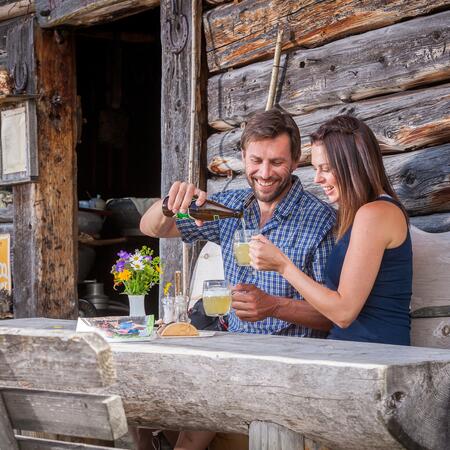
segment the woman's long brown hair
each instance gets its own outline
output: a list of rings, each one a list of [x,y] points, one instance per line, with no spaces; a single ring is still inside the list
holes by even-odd
[[[386,174],[382,160],[381,151],[377,140],[373,132],[363,121],[347,115],[342,115],[334,118],[323,124],[316,132],[311,135],[311,144],[321,143],[325,146],[328,162],[337,182],[340,193],[338,216],[336,228],[337,239],[341,238],[353,223],[356,213],[361,206],[377,199],[378,196],[384,192],[391,196],[398,201],[399,200]],[[400,205],[407,218],[407,214],[401,203]]]

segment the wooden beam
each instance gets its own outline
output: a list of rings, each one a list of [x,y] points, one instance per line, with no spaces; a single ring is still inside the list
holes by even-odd
[[[42,94],[37,102],[37,115],[39,127],[38,142],[39,182],[26,184],[14,187],[14,213],[16,249],[14,264],[14,309],[16,317],[32,317],[39,316],[61,318],[77,318],[77,287],[76,282],[77,266],[76,262],[77,252],[76,162],[74,128],[73,120],[75,108],[75,72],[72,35],[36,29],[36,74],[39,92]]]
[[[36,4],[36,11],[39,23],[41,27],[54,27],[64,25],[84,26],[117,19],[149,9],[159,6],[161,0],[35,0]]]
[[[21,0],[17,1],[13,1],[1,2],[0,9],[0,22],[25,15],[31,14],[35,12],[35,7],[34,0]]]
[[[395,0],[387,2],[383,0],[328,0],[317,2],[290,0],[243,0],[211,9],[204,14],[204,24],[208,65],[211,72],[248,64],[257,60],[267,59],[273,55],[278,26],[285,28],[285,37],[283,41],[283,50],[301,47],[312,48],[357,33],[361,33],[390,25],[411,18],[427,14],[440,8],[448,7],[448,0],[438,0],[431,2],[427,0],[417,0],[411,1]]]
[[[380,143],[382,151],[387,154],[407,151],[418,148],[442,144],[450,141],[450,84],[443,85],[419,90],[415,90],[337,106],[294,117],[299,128],[302,139],[302,153],[300,165],[310,164],[310,134],[315,131],[323,123],[336,115],[349,113],[365,121],[375,133]],[[211,173],[226,176],[231,172],[235,174],[243,173],[243,165],[241,160],[239,143],[242,132],[241,128],[235,128],[225,132],[212,134],[208,139],[207,166]]]
[[[340,40],[315,49],[296,51],[283,55],[282,64],[285,68],[281,71],[278,103],[294,116],[322,108],[338,105],[344,106],[354,101],[418,87],[450,78],[450,67],[448,54],[450,30],[450,10],[441,13],[416,19]],[[238,126],[251,114],[264,108],[271,74],[271,61],[265,61],[214,76],[208,81],[208,122],[212,127],[223,130]]]
[[[191,59],[191,39],[193,30],[199,36],[197,40],[200,44],[201,13],[196,24],[191,23],[192,7],[192,1],[174,2],[166,1],[161,3],[161,23],[167,24],[161,29],[162,57],[162,73],[167,75],[162,78],[161,135],[162,168],[161,193],[165,195],[174,181],[179,180],[189,180],[189,154],[191,134],[192,129],[195,135],[193,139],[192,180],[195,184],[200,185],[202,177],[200,166],[206,142],[205,137],[206,119],[204,115],[204,97],[200,94],[206,90],[202,89],[201,50],[201,45],[195,57],[199,63],[195,82],[191,87],[191,76],[192,72]],[[173,281],[174,271],[182,269],[182,247],[180,239],[160,239],[160,254],[165,264],[165,269],[160,289],[164,286],[165,282]],[[192,114],[195,123],[191,125],[191,91],[194,85],[196,90],[196,109]],[[200,4],[197,0],[197,7],[201,11]]]
[[[411,223],[418,228],[426,232],[431,233],[441,233],[445,232],[450,231],[450,211],[445,213],[440,213],[423,216],[416,216],[411,218]],[[450,299],[449,302],[450,305]]]
[[[450,197],[450,180],[448,174],[448,168],[450,164],[450,143],[439,146],[398,155],[385,156],[383,160],[388,175],[397,193],[410,215],[423,215],[449,211]],[[213,178],[208,181],[208,194],[231,189],[247,188],[248,184],[244,175],[240,175],[234,178]],[[322,188],[313,183],[314,169],[309,166],[297,169],[294,173],[299,176],[305,189],[311,192],[326,201]]]
[[[250,424],[249,431],[249,450],[270,450],[274,449],[281,450],[304,450],[304,440],[303,436],[279,425],[269,422],[255,421]]]

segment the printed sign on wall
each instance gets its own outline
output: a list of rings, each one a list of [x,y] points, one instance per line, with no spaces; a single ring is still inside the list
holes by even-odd
[[[4,289],[11,293],[11,275],[10,252],[10,234],[0,234],[0,289]]]

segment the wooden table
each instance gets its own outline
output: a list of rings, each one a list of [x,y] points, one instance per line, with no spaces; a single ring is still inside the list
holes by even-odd
[[[53,368],[44,378],[42,374],[50,364],[29,351],[26,376],[27,382],[34,387],[50,382],[56,388],[122,395],[129,422],[172,429],[204,429],[248,433],[250,423],[274,423],[318,441],[334,449],[388,449],[407,448],[446,449],[450,440],[450,351],[446,350],[287,337],[223,333],[207,338],[160,339],[143,343],[115,343],[109,347],[100,337],[89,334],[82,338],[107,362],[106,354],[111,348],[116,372],[116,381],[87,385],[82,373],[84,350],[78,350],[80,336],[73,337],[75,322],[44,319],[20,319],[0,322],[0,336],[7,332],[19,335],[56,335],[73,345],[65,352],[75,354],[72,367],[64,367],[65,379],[55,378],[54,373],[59,370],[62,344],[56,342],[48,352],[47,359],[54,355]],[[20,372],[24,359],[14,359],[14,352],[10,351],[7,361],[0,352],[0,379],[5,379],[5,363],[9,371]]]

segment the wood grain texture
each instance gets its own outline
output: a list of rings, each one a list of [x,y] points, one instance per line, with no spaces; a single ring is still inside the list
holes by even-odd
[[[14,187],[14,213],[16,248],[21,248],[21,252],[16,252],[13,277],[15,286],[14,290],[15,312],[16,317],[30,317],[41,316],[67,318],[77,318],[76,261],[77,248],[76,161],[73,116],[75,108],[75,72],[72,35],[68,34],[55,35],[54,31],[43,31],[36,27],[36,75],[40,97],[37,103],[37,115],[39,127],[38,140],[39,182]]]
[[[430,233],[441,233],[445,232],[450,231],[450,212],[445,213],[440,213],[423,216],[417,216],[411,218],[411,224],[415,226],[423,231]]]
[[[249,423],[256,421],[272,422],[316,440],[334,449],[359,449],[444,448],[450,437],[448,427],[448,403],[450,399],[450,356],[447,350],[287,337],[223,333],[210,338],[160,339],[151,343],[116,343],[111,346],[117,369],[117,383],[94,391],[104,394],[116,394],[122,397],[129,423],[150,425],[172,429],[204,429],[248,433]],[[73,361],[74,351],[67,351],[59,355],[59,364],[52,360],[39,379],[30,376],[31,383],[37,388],[40,383],[47,383],[47,373],[53,373],[53,378],[69,372],[62,362]],[[37,330],[17,329],[21,321],[8,321],[16,325],[16,333],[23,338]],[[8,354],[10,358],[20,358],[20,351],[6,351],[0,342],[1,355]],[[21,372],[20,363],[10,364],[10,371]],[[41,326],[51,326],[52,320],[41,319]],[[6,330],[7,320],[0,324],[0,330]],[[72,390],[72,385],[68,379],[66,390]],[[67,321],[67,329],[76,323]],[[64,348],[64,338],[60,345]]]
[[[191,37],[194,28],[200,42],[201,13],[198,17],[196,24],[192,24],[192,2],[178,2],[179,9],[172,10],[173,5],[171,1],[166,0],[161,3],[161,23],[167,24],[161,28],[162,58],[162,73],[165,74],[162,79],[161,114],[161,121],[164,125],[161,134],[162,167],[161,184],[161,195],[166,195],[171,185],[178,180],[188,181],[191,105]],[[203,159],[201,155],[206,145],[204,131],[206,119],[202,114],[204,110],[200,93],[202,84],[201,77],[201,70],[198,70],[195,85],[197,100],[196,105],[194,134],[193,182],[198,185],[201,179],[200,164]],[[160,286],[162,298],[162,288],[168,281],[173,282],[175,271],[182,269],[182,245],[180,239],[160,239],[160,254],[165,264],[165,271]],[[201,62],[199,46],[199,52],[196,56],[197,60]],[[197,9],[201,11],[200,5],[197,1]]]
[[[13,18],[34,13],[35,9],[34,0],[22,0],[18,1],[14,1],[4,2],[0,3],[0,21],[8,20]]]
[[[450,144],[445,144],[440,146],[423,149],[403,154],[385,156],[383,159],[386,171],[396,191],[408,212],[411,216],[437,213],[450,211]],[[248,184],[244,174],[228,179],[222,177],[212,178],[208,181],[208,195],[225,190],[248,188]],[[323,200],[327,200],[321,188],[313,183],[314,175],[314,169],[310,166],[298,168],[294,174],[300,177],[305,189],[313,193]]]
[[[10,421],[8,415],[8,411],[6,407],[5,403],[1,394],[0,395],[0,448],[3,449],[15,450],[19,450],[17,442],[15,438],[13,429]]]
[[[411,332],[411,341],[414,345],[424,347],[443,348],[450,349],[450,317],[437,317],[433,318],[420,318],[412,319]]]
[[[322,108],[339,105],[379,95],[402,91],[445,80],[450,77],[449,50],[450,11],[405,22],[336,41],[316,49],[294,51],[283,55],[278,90],[278,103],[289,112],[296,115]],[[227,129],[238,125],[256,111],[264,109],[271,73],[271,61],[266,61],[210,77],[208,84],[208,123],[216,129]]]
[[[128,429],[125,415],[121,399],[117,395],[109,396],[81,393],[70,393],[62,391],[8,388],[0,387],[0,391],[7,408],[9,418],[14,429],[60,434],[62,435],[113,441],[124,435]]]
[[[300,161],[300,165],[310,164],[310,134],[318,129],[321,124],[339,114],[351,114],[365,121],[374,132],[380,144],[383,153],[396,153],[445,143],[450,141],[450,84],[394,94],[332,107],[293,117],[299,127],[302,141],[302,153]],[[217,175],[240,174],[243,170],[239,143],[242,132],[242,128],[233,128],[232,130],[212,134],[208,139],[207,161],[209,171]]]
[[[119,449],[115,446],[116,447],[109,447],[86,444],[79,443],[65,442],[52,440],[48,439],[32,438],[25,436],[18,436],[17,439],[20,445],[20,450],[115,450],[125,450],[123,449]]]
[[[54,27],[62,25],[91,25],[105,21],[109,21],[120,18],[152,8],[156,7],[160,4],[160,0],[35,0],[37,17],[41,27]]]
[[[450,305],[450,293],[448,275],[450,272],[450,232],[433,234],[422,231],[412,226],[412,239],[414,251],[413,286],[413,294],[411,306],[411,311],[413,312],[420,308],[428,306],[443,306]]]
[[[283,450],[304,450],[304,438],[300,435],[286,428],[273,423],[267,422],[255,421],[250,424],[249,431],[249,450],[270,450],[274,449]]]
[[[206,12],[204,16],[204,23],[208,66],[211,72],[248,64],[256,60],[267,59],[273,55],[278,25],[284,29],[283,50],[301,47],[316,47],[343,37],[383,27],[418,16],[428,14],[434,10],[450,6],[448,0],[439,0],[431,2],[427,0],[417,0],[411,1],[395,0],[387,2],[383,0],[329,0],[318,2],[306,0],[244,0],[217,7]]]
[[[58,324],[50,326],[48,330],[29,330],[24,334],[21,330],[15,329],[0,328],[0,383],[4,386],[18,386],[45,389],[58,389],[70,391],[81,391],[85,392],[92,388],[109,385],[115,381],[116,376],[111,349],[107,343],[98,335],[88,333],[77,335],[60,329]],[[38,319],[28,319],[29,324],[37,323]]]

